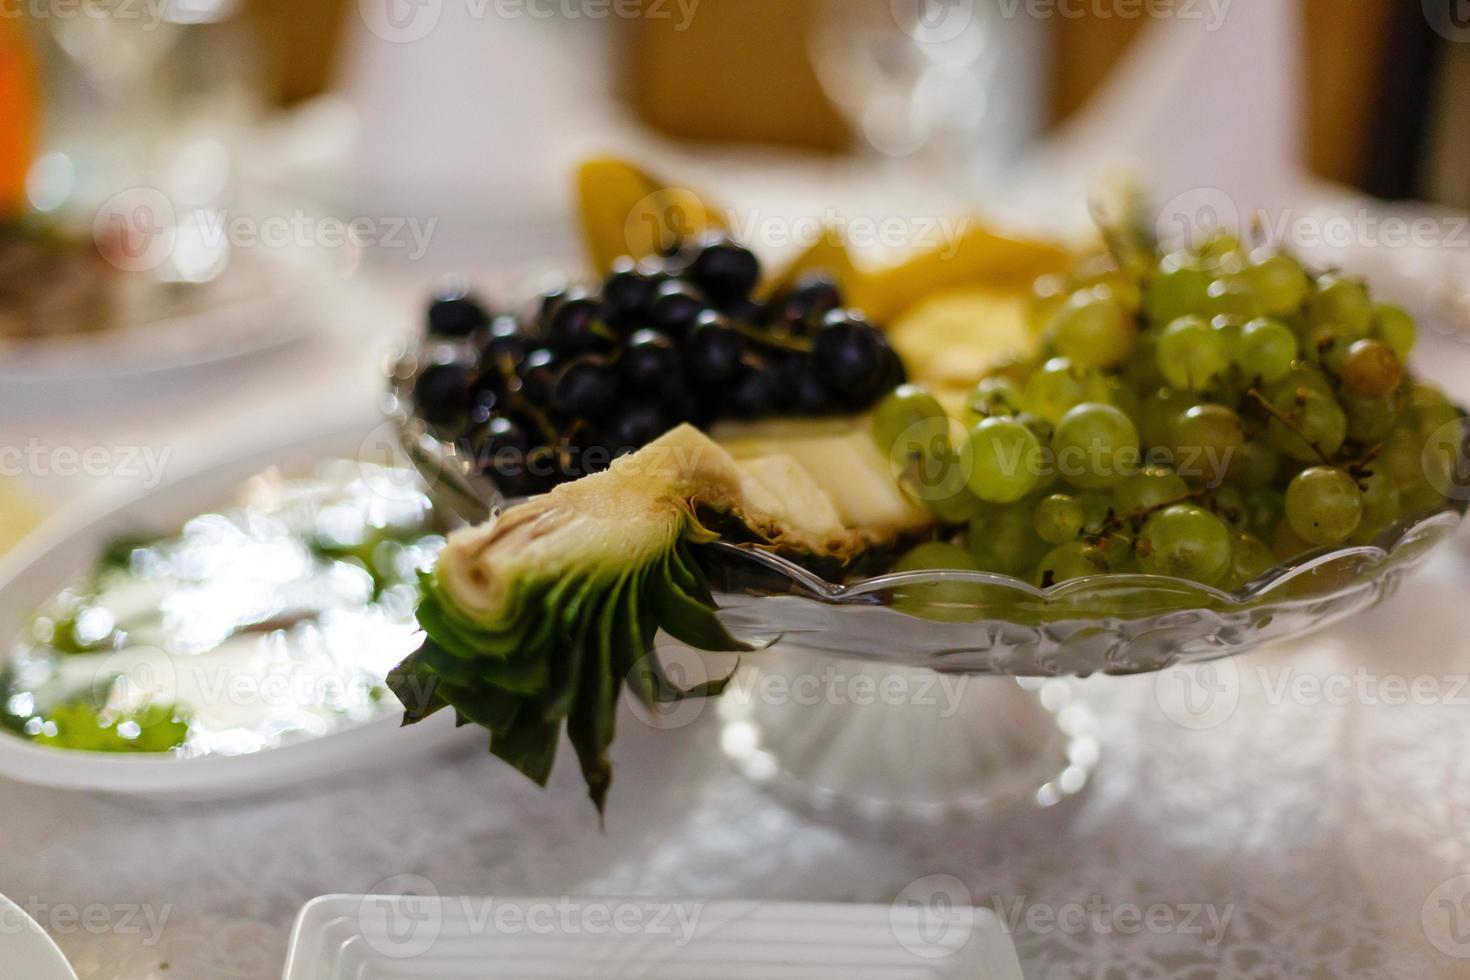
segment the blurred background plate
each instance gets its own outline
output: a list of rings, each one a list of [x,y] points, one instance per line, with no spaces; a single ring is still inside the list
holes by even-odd
[[[297,921],[283,980],[375,980],[448,977],[637,978],[644,980],[802,980],[825,975],[861,980],[1023,980],[1015,950],[998,917],[988,910],[950,903],[943,875],[918,884],[914,900],[881,905],[705,900],[689,898],[462,898],[410,895],[327,896],[308,902]]]
[[[25,911],[4,896],[0,896],[0,960],[6,977],[23,978],[27,980],[78,980],[75,973],[50,937]]]
[[[311,310],[326,277],[274,260],[240,265],[211,283],[189,284],[125,281],[117,325],[90,332],[0,339],[0,385],[29,398],[59,398],[84,386],[96,393],[96,386],[155,380],[161,376],[242,359],[301,341],[313,332],[320,320]]]

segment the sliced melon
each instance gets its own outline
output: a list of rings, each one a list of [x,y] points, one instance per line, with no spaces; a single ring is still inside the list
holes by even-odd
[[[741,537],[801,559],[844,565],[879,547],[930,528],[934,519],[903,496],[862,423],[849,421],[839,434],[773,439],[751,429],[727,449],[691,426],[680,426],[600,473],[558,487],[483,524],[452,534],[435,568],[423,575],[419,620],[428,640],[389,677],[411,723],[445,707],[491,731],[491,750],[542,784],[548,779],[563,724],[576,750],[593,800],[601,808],[611,777],[607,756],[617,699],[625,681],[646,701],[677,696],[647,653],[658,628],[700,650],[741,650],[715,617],[715,604],[690,547],[719,537],[714,527],[738,527]]]

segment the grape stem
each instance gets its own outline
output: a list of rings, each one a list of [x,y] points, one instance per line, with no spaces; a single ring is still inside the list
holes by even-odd
[[[808,353],[812,351],[814,345],[811,341],[792,336],[783,336],[773,331],[761,329],[739,322],[733,324],[733,329],[748,339],[782,350],[801,353]]]
[[[1211,493],[1211,488],[1206,487],[1191,491],[1172,499],[1144,508],[1140,508],[1123,515],[1110,514],[1095,536],[1095,541],[1101,541],[1110,533],[1130,524],[1136,529],[1137,525],[1156,512],[1178,504],[1187,503],[1201,499]]]
[[[1301,430],[1295,419],[1279,410],[1257,389],[1253,387],[1247,390],[1247,395],[1257,402],[1266,412],[1299,437],[1319,458],[1324,465],[1332,465],[1332,460],[1316,443],[1308,439]]]
[[[1357,459],[1350,462],[1343,467],[1361,486],[1361,482],[1373,473],[1369,468],[1382,452],[1383,445],[1379,443],[1369,448]]]

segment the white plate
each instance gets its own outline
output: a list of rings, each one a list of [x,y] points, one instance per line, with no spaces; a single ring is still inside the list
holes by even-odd
[[[460,898],[429,896],[325,896],[308,903],[297,918],[283,980],[433,980],[510,978],[632,980],[1023,980],[1013,943],[992,911],[947,903],[941,889],[922,902],[872,905],[645,898]]]
[[[23,910],[5,897],[0,895],[0,977],[30,980],[77,980],[77,976],[48,934]]]
[[[467,744],[471,729],[455,730],[452,717],[443,714],[405,730],[394,715],[254,754],[183,759],[167,756],[83,752],[35,745],[0,731],[0,777],[62,789],[122,794],[163,801],[225,799],[279,790],[395,763],[456,743]],[[83,501],[57,512],[0,562],[0,657],[37,608],[93,564],[107,541],[122,533],[176,528],[192,517],[223,505],[248,478],[275,464],[289,472],[306,470],[313,461],[336,456],[352,458],[367,449],[381,454],[383,441],[368,438],[373,429],[365,425],[230,459],[166,481],[155,490],[124,501],[100,504]]]

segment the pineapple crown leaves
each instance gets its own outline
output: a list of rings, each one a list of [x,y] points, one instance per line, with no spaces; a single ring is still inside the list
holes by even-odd
[[[433,571],[422,573],[418,620],[427,637],[421,647],[390,673],[387,683],[405,707],[404,724],[413,724],[449,706],[460,724],[476,724],[490,730],[490,751],[539,784],[549,780],[563,727],[575,751],[592,800],[601,815],[612,778],[608,750],[613,737],[617,704],[624,682],[647,705],[721,693],[728,677],[684,691],[670,682],[650,650],[658,628],[690,646],[709,651],[738,651],[750,648],[728,634],[715,615],[717,608],[703,572],[684,537],[675,536],[668,546],[635,566],[609,574],[603,570],[574,570],[553,581],[528,578],[518,583],[518,595],[489,620],[475,619],[458,608]]]

